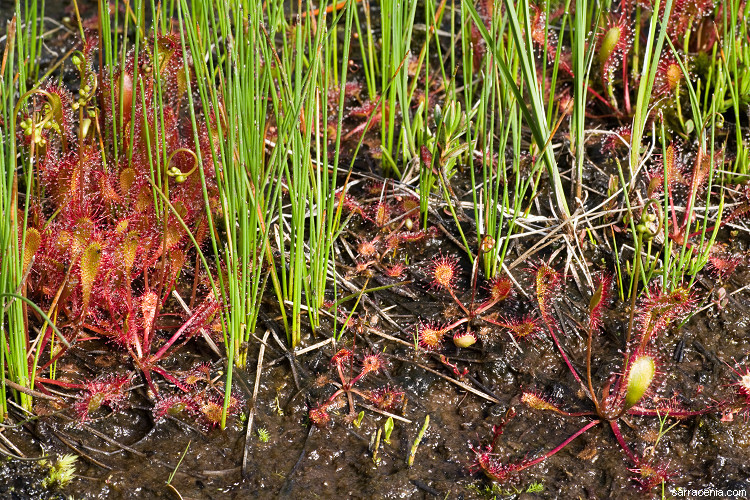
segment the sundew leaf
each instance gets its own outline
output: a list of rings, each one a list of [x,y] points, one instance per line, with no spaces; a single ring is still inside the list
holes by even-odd
[[[87,309],[90,299],[91,293],[95,279],[97,275],[101,261],[101,244],[98,242],[93,242],[85,249],[81,258],[80,268],[81,272],[81,282],[83,293],[83,306]]]
[[[23,274],[26,274],[31,263],[33,257],[41,245],[41,236],[38,230],[34,228],[27,228],[26,232],[24,253],[23,260]]]

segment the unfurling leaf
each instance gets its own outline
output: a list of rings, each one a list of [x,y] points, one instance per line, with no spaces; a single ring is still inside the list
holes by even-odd
[[[639,355],[632,363],[628,373],[625,397],[625,407],[630,408],[636,404],[644,395],[650,386],[654,378],[656,371],[656,366],[655,359],[649,355]]]

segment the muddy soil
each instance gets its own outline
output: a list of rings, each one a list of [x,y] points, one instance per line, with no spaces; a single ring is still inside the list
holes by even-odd
[[[62,491],[76,498],[177,498],[174,489],[185,498],[484,498],[497,494],[525,498],[642,498],[627,461],[610,430],[597,425],[552,458],[521,473],[513,482],[489,493],[490,482],[472,470],[475,449],[491,440],[493,426],[501,423],[512,407],[518,413],[506,426],[496,451],[510,461],[535,458],[570,436],[588,421],[584,418],[566,418],[526,408],[518,401],[522,390],[534,389],[572,411],[590,408],[547,337],[516,345],[501,337],[478,348],[441,350],[467,374],[459,380],[497,401],[486,400],[439,376],[457,379],[435,356],[415,353],[414,349],[384,338],[382,334],[411,341],[405,334],[382,320],[374,327],[361,328],[355,339],[347,333],[344,344],[366,352],[385,352],[389,370],[362,383],[362,390],[394,386],[406,391],[406,406],[397,414],[409,422],[397,420],[389,443],[381,443],[378,464],[373,461],[372,439],[387,417],[367,409],[358,428],[352,424],[345,404],[323,430],[309,425],[306,413],[333,393],[335,376],[329,361],[336,350],[329,344],[296,357],[294,375],[284,350],[269,337],[256,404],[253,434],[246,435],[243,420],[233,422],[225,431],[201,429],[193,422],[172,418],[154,423],[143,387],[133,391],[130,408],[121,413],[101,415],[82,427],[66,415],[42,417],[27,423],[26,430],[12,433],[14,443],[22,442],[28,455],[77,453],[76,478]],[[750,297],[739,293],[722,311],[713,306],[667,336],[659,353],[664,359],[664,379],[658,394],[668,398],[676,394],[693,409],[725,396],[732,381],[726,362],[747,362]],[[750,421],[738,414],[732,422],[722,422],[718,413],[681,421],[660,439],[655,453],[675,474],[670,485],[688,488],[750,489]],[[428,290],[420,271],[424,264],[414,263],[412,289],[418,298],[411,301],[387,291],[372,294],[372,303],[407,330],[416,320],[415,309],[434,317],[443,307]],[[596,380],[618,370],[620,336],[627,321],[614,312],[607,320],[595,354]],[[11,484],[22,498],[38,497],[45,468],[10,460],[0,467],[0,477],[11,478],[16,470],[31,470]],[[622,430],[637,454],[647,453],[660,426],[657,418],[630,418]],[[405,465],[409,450],[427,415],[431,420],[411,468]],[[583,353],[583,339],[576,332],[564,341],[579,369]],[[240,388],[252,390],[255,366],[237,373]],[[750,278],[747,273],[739,274],[727,288],[732,291]],[[325,339],[325,332],[305,339],[303,348]],[[369,319],[378,315],[376,307],[364,305]],[[184,352],[171,361],[177,364],[193,356]],[[260,439],[256,429],[267,430],[267,442]],[[170,486],[166,483],[184,453]],[[263,327],[278,329],[271,317]],[[257,360],[256,344],[250,359]],[[519,281],[528,280],[520,270]],[[512,303],[505,310],[520,308]],[[443,249],[450,245],[438,240]]]

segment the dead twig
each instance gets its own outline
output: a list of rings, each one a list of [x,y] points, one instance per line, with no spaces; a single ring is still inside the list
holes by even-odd
[[[252,430],[256,405],[258,391],[259,389],[265,351],[266,342],[270,334],[270,330],[266,330],[263,338],[263,342],[260,345],[258,357],[254,389],[253,390],[251,406],[249,410],[247,427],[245,437],[245,444],[243,454],[242,469],[242,476],[246,478],[248,477],[248,470],[249,448],[250,438],[252,434]]]
[[[418,367],[436,375],[471,393],[494,403],[499,404],[500,400],[476,389],[465,383],[450,377],[425,365],[416,362],[399,356],[392,355],[391,358],[404,362],[411,363]]]

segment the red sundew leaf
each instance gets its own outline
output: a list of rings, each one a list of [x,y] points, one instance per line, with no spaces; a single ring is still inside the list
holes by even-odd
[[[316,427],[321,429],[327,426],[330,421],[330,416],[327,412],[325,406],[321,405],[321,406],[309,410],[308,416],[310,423]]]
[[[96,242],[92,242],[84,251],[81,260],[80,265],[81,283],[83,295],[83,307],[87,308],[89,303],[94,282],[98,273],[102,256],[102,248],[100,243]]]
[[[612,281],[612,275],[603,274],[599,279],[599,285],[596,291],[590,300],[589,309],[589,328],[592,332],[597,331],[602,327],[602,320],[603,312],[610,298],[610,289]]]
[[[45,83],[40,92],[45,96],[49,114],[48,117],[51,121],[52,129],[59,133],[63,142],[63,150],[65,150],[65,144],[68,142],[72,143],[75,139],[73,106],[73,97],[69,90],[63,86],[58,85],[50,80]]]
[[[429,272],[433,279],[431,283],[433,287],[452,290],[458,277],[460,271],[460,267],[458,264],[458,259],[454,256],[441,256],[433,259],[429,266]]]
[[[742,263],[743,259],[740,255],[735,255],[724,253],[716,253],[708,257],[708,267],[711,273],[722,281],[726,281],[734,272],[738,266]]]
[[[385,359],[381,353],[373,353],[365,356],[362,360],[362,374],[372,373],[376,373],[382,369],[385,365]]]
[[[505,277],[497,276],[488,282],[487,288],[490,294],[490,298],[495,301],[505,300],[513,294],[513,286],[511,280]]]
[[[637,474],[634,480],[639,483],[642,489],[647,492],[651,491],[655,487],[660,486],[677,474],[668,470],[668,464],[658,463],[652,463],[643,461],[639,461],[638,467],[628,470]]]
[[[429,322],[423,323],[421,321],[417,329],[417,334],[419,345],[424,349],[430,351],[436,350],[441,347],[443,339],[447,332],[447,328],[438,326],[436,323]]]
[[[556,405],[538,393],[530,391],[524,391],[521,396],[521,402],[529,407],[537,410],[550,411],[560,414],[564,414],[564,412]]]
[[[505,318],[500,318],[497,322],[493,321],[493,323],[509,330],[515,339],[529,339],[534,337],[541,332],[541,327],[538,319],[530,315],[528,315],[522,318],[515,318],[511,319]]]
[[[199,411],[208,427],[211,428],[218,426],[221,422],[223,410],[223,406],[221,402],[212,398],[208,398],[199,406]]]
[[[154,420],[158,421],[170,416],[174,417],[182,413],[194,413],[198,410],[191,398],[186,395],[170,395],[159,399],[155,404],[152,411],[154,416]]]
[[[410,231],[404,231],[397,233],[397,236],[400,241],[405,242],[412,243],[422,241],[434,235],[434,232],[427,229],[426,230]]]
[[[331,364],[336,365],[343,366],[343,364],[351,360],[354,354],[352,350],[345,348],[341,348],[331,359]]]
[[[396,263],[389,266],[384,267],[384,274],[389,277],[394,278],[399,278],[403,277],[406,267],[403,263]]]
[[[376,239],[362,241],[358,246],[358,251],[360,255],[366,259],[373,256],[377,253],[377,248],[376,243],[378,242],[378,238],[374,238]]]
[[[552,300],[561,283],[561,275],[548,264],[541,263],[532,269],[535,274],[535,288],[538,305],[542,317],[547,323],[551,324],[555,323],[552,311]]]
[[[25,236],[25,242],[23,258],[23,274],[26,274],[32,261],[32,259],[41,246],[42,240],[41,235],[37,229],[29,227],[26,231]]]
[[[152,291],[147,291],[141,298],[141,311],[142,313],[144,326],[148,326],[152,324],[155,317],[158,305],[159,299],[156,293]]]
[[[89,415],[103,406],[107,406],[114,411],[118,411],[125,406],[127,398],[127,393],[132,377],[131,372],[123,375],[112,375],[99,378],[84,384],[84,389],[78,401],[72,406],[79,419],[79,423],[84,423],[89,419]]]
[[[653,91],[653,95],[659,97],[667,97],[674,96],[677,88],[684,76],[682,70],[672,52],[667,52],[662,56],[658,62]]]
[[[419,198],[412,196],[404,196],[401,200],[401,207],[402,213],[410,213],[418,211],[420,208],[420,202]],[[419,220],[415,220],[413,224],[419,224]]]
[[[405,392],[389,387],[367,392],[366,395],[367,399],[379,409],[387,411],[393,411],[402,407],[405,400]]]
[[[690,312],[696,300],[693,294],[686,287],[679,287],[671,292],[666,292],[655,287],[648,291],[646,297],[641,300],[638,309],[639,313],[638,320],[639,331],[646,341],[650,340],[654,335],[663,332],[673,321],[681,319]]]
[[[378,227],[382,227],[386,225],[390,222],[390,216],[391,210],[390,206],[385,203],[380,202],[376,205],[372,211],[372,215],[371,218]]]
[[[475,460],[474,468],[480,470],[491,480],[503,484],[513,480],[517,477],[519,471],[523,469],[523,463],[504,463],[490,450],[473,450],[476,456]]]
[[[612,153],[616,152],[618,149],[627,147],[631,139],[632,131],[630,126],[622,126],[615,129],[613,134],[608,134],[603,137],[601,141],[603,152]]]

